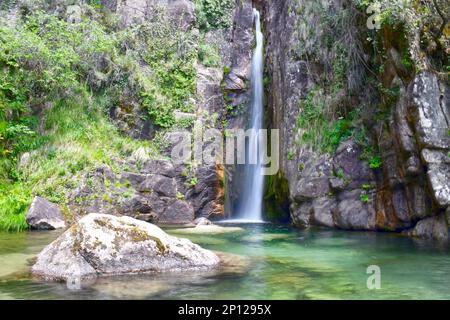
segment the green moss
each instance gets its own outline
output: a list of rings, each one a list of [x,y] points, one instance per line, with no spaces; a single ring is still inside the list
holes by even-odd
[[[289,197],[289,187],[287,179],[279,172],[277,174],[272,176],[268,176],[267,179],[266,193],[264,197],[264,201],[266,209],[265,213],[268,220],[277,222],[286,223],[290,221],[289,204],[290,204]]]

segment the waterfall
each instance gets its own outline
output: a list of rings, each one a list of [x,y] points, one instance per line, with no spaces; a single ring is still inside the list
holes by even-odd
[[[244,178],[243,188],[238,207],[237,215],[238,219],[253,222],[257,222],[262,221],[262,211],[264,184],[263,166],[260,161],[261,157],[257,157],[258,153],[263,155],[266,146],[260,141],[257,134],[263,125],[263,96],[264,92],[263,83],[263,36],[261,29],[260,14],[258,10],[254,9],[254,15],[256,35],[256,46],[254,50],[252,61],[251,87],[252,91],[251,108],[251,116],[250,127],[256,134],[251,136],[248,143],[247,154],[248,158],[253,158],[258,160],[257,164],[250,164],[248,160],[246,161],[243,178]]]

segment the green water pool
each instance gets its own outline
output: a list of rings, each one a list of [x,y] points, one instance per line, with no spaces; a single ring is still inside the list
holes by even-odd
[[[175,230],[166,230],[172,234],[188,238],[206,248],[226,253],[228,262],[226,267],[213,271],[174,273],[104,278],[82,283],[81,288],[70,288],[64,283],[48,283],[32,279],[29,272],[33,259],[40,250],[58,236],[59,232],[0,233],[0,299],[450,299],[450,250],[448,246],[412,239],[395,234],[317,230],[300,230],[272,224],[240,225],[244,230],[240,232],[210,235],[182,234]],[[381,274],[381,288],[369,290],[367,286],[367,268],[372,265],[380,266]]]

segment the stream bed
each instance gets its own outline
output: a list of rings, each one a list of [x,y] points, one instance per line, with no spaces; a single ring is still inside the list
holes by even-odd
[[[412,239],[397,234],[320,230],[300,230],[274,224],[240,225],[242,231],[219,234],[191,234],[178,230],[165,230],[176,236],[188,238],[205,248],[226,253],[228,262],[226,267],[213,271],[171,273],[102,278],[82,283],[80,288],[70,288],[64,283],[50,283],[32,279],[29,272],[35,256],[61,233],[53,232],[0,233],[0,299],[450,299],[450,250],[448,246]],[[367,289],[367,267],[375,264],[381,268],[381,289]]]

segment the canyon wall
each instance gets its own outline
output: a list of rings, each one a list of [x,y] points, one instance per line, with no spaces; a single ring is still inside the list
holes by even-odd
[[[363,46],[354,45],[359,41],[363,41],[367,34],[364,13],[358,12],[351,1],[330,1],[327,7],[310,7],[306,1],[268,1],[264,3],[267,66],[270,79],[268,109],[272,122],[272,127],[280,130],[281,142],[281,172],[269,186],[270,195],[276,194],[270,190],[289,187],[289,199],[279,199],[290,203],[289,211],[293,224],[299,227],[320,226],[350,230],[380,230],[403,231],[416,236],[446,239],[448,235],[450,188],[449,154],[450,138],[448,133],[450,116],[448,83],[435,72],[423,70],[410,73],[409,78],[402,73],[404,67],[395,58],[399,46],[386,40],[384,44],[388,52],[381,77],[386,88],[399,87],[398,98],[390,105],[384,108],[382,118],[376,115],[383,98],[373,81],[369,81],[371,71],[367,68],[372,52]],[[321,76],[326,72],[327,62],[337,60],[337,53],[324,46],[319,49],[325,56],[302,54],[310,43],[328,31],[321,17],[321,10],[336,14],[336,21],[340,12],[354,13],[352,19],[344,20],[346,37],[354,37],[348,48],[353,46],[363,65],[347,69],[348,85],[342,90],[335,91],[332,99],[327,102],[338,110],[346,109],[342,117],[363,104],[367,105],[354,122],[367,129],[365,134],[378,155],[373,162],[364,158],[365,147],[354,137],[343,138],[332,152],[318,152],[302,141],[301,137],[304,133],[298,124],[309,92],[334,81],[335,74],[321,83]],[[362,75],[353,89],[350,82],[356,69]],[[312,33],[302,34],[312,27],[316,30]]]

